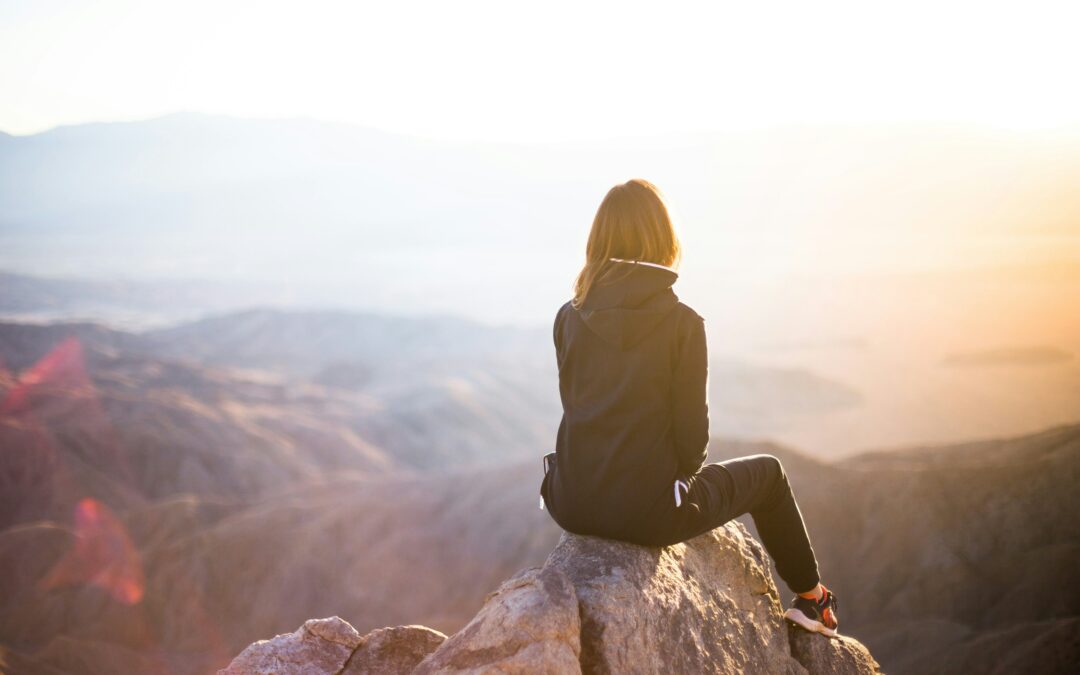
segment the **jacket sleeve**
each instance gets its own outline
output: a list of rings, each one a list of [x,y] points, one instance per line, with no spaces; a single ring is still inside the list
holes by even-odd
[[[555,348],[556,358],[557,362],[561,354],[560,336],[561,332],[562,308],[556,314],[553,324],[553,340]]]
[[[673,377],[672,392],[672,409],[675,445],[680,472],[687,477],[697,472],[705,462],[709,440],[709,425],[707,395],[708,363],[704,320],[696,314],[691,322],[691,328],[680,345]]]
[[[563,354],[563,342],[564,324],[566,320],[566,314],[571,310],[570,303],[566,302],[556,313],[553,325],[553,340],[555,348],[556,358],[557,364],[561,365]]]

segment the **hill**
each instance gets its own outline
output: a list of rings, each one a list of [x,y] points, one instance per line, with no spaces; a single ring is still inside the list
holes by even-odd
[[[844,602],[842,616],[849,631],[870,646],[887,671],[897,673],[1007,672],[1006,662],[1025,672],[1067,672],[1080,654],[1080,593],[1069,580],[1080,559],[1080,516],[1073,506],[1076,485],[1080,483],[1080,424],[1026,436],[941,447],[910,448],[869,453],[830,465],[769,443],[721,442],[714,451],[718,457],[767,451],[783,458],[804,514],[827,582]]]
[[[275,362],[275,357],[322,341],[272,330],[294,320],[271,313],[240,314],[235,331],[225,321],[137,335],[90,324],[0,327],[0,445],[0,643],[11,653],[91,673],[214,670],[258,638],[292,630],[309,617],[340,615],[362,632],[416,621],[448,634],[461,630],[481,607],[486,594],[523,567],[540,564],[558,540],[559,529],[536,507],[541,443],[506,447],[484,420],[536,414],[526,396],[499,396],[500,387],[529,378],[526,368],[491,375],[482,403],[463,405],[451,418],[412,416],[372,393],[390,391],[393,381],[376,376],[347,383],[320,383],[318,359]],[[842,598],[843,629],[867,644],[889,672],[932,672],[960,667],[982,670],[1023,657],[1051,674],[1075,659],[1078,601],[1069,581],[1080,555],[1074,501],[1080,428],[1071,425],[1028,436],[952,446],[881,451],[830,464],[775,444],[714,439],[710,459],[766,451],[784,459],[828,581]],[[347,356],[350,337],[363,320],[330,316],[309,337],[324,335],[328,358]],[[406,323],[398,341],[386,341],[375,365],[416,362],[424,349],[410,346]],[[228,364],[244,355],[247,319],[269,336],[254,344],[243,369]],[[429,380],[418,371],[408,385],[419,395],[437,393],[440,371]],[[445,367],[458,375],[492,368],[468,357]],[[459,402],[474,395],[458,387]]]

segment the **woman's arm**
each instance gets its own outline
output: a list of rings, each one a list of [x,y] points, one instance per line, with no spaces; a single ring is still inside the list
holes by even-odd
[[[569,303],[564,303],[556,313],[552,328],[553,340],[556,356],[557,365],[561,366],[562,356],[562,343],[563,323],[565,314],[569,307]]]
[[[682,475],[688,476],[696,473],[705,462],[709,437],[709,425],[707,396],[708,362],[704,320],[693,312],[690,331],[682,339],[673,376],[672,389],[672,407],[675,447]]]

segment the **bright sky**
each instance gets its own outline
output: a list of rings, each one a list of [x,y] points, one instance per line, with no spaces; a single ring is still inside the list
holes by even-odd
[[[950,121],[1020,129],[1072,126],[1080,121],[1080,40],[1080,3],[816,2],[776,3],[586,2],[471,2],[288,2],[105,0],[3,0],[0,9],[0,129],[25,135],[61,124],[146,118],[181,110],[261,117],[306,116],[442,138],[538,141],[728,129],[771,124],[829,122]]]

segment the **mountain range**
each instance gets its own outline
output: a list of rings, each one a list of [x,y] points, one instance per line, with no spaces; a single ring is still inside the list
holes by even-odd
[[[609,186],[639,174],[664,188],[678,216],[689,271],[693,302],[725,306],[747,291],[742,279],[791,281],[855,271],[892,273],[969,266],[1080,258],[1075,225],[1080,208],[1074,187],[1080,177],[1080,135],[1023,133],[927,126],[768,128],[744,133],[543,145],[453,143],[407,137],[366,128],[301,119],[257,120],[182,113],[144,121],[62,127],[29,136],[7,136],[0,143],[0,269],[95,280],[192,281],[272,286],[278,300],[412,313],[447,312],[481,320],[536,321],[557,306],[576,270],[594,211]]]
[[[0,474],[0,643],[24,660],[74,664],[83,672],[208,672],[256,639],[291,630],[310,617],[338,614],[364,632],[387,625],[421,623],[452,634],[475,614],[487,593],[522,567],[541,563],[560,531],[537,505],[540,466],[558,404],[527,393],[542,367],[483,347],[522,340],[528,350],[549,337],[512,331],[484,338],[487,328],[464,322],[442,326],[383,318],[250,312],[145,333],[127,333],[92,324],[0,324],[0,443],[5,449]],[[713,437],[709,461],[762,451],[782,457],[796,491],[827,581],[841,599],[842,628],[864,642],[889,673],[990,671],[1001,653],[1023,654],[1043,672],[1066,672],[1075,661],[1080,600],[1068,581],[1080,548],[1073,496],[1080,459],[1080,427],[1072,425],[1022,437],[953,446],[883,450],[829,463],[777,444]],[[336,364],[370,349],[371,356],[351,371]],[[450,356],[436,368],[440,348]]]

